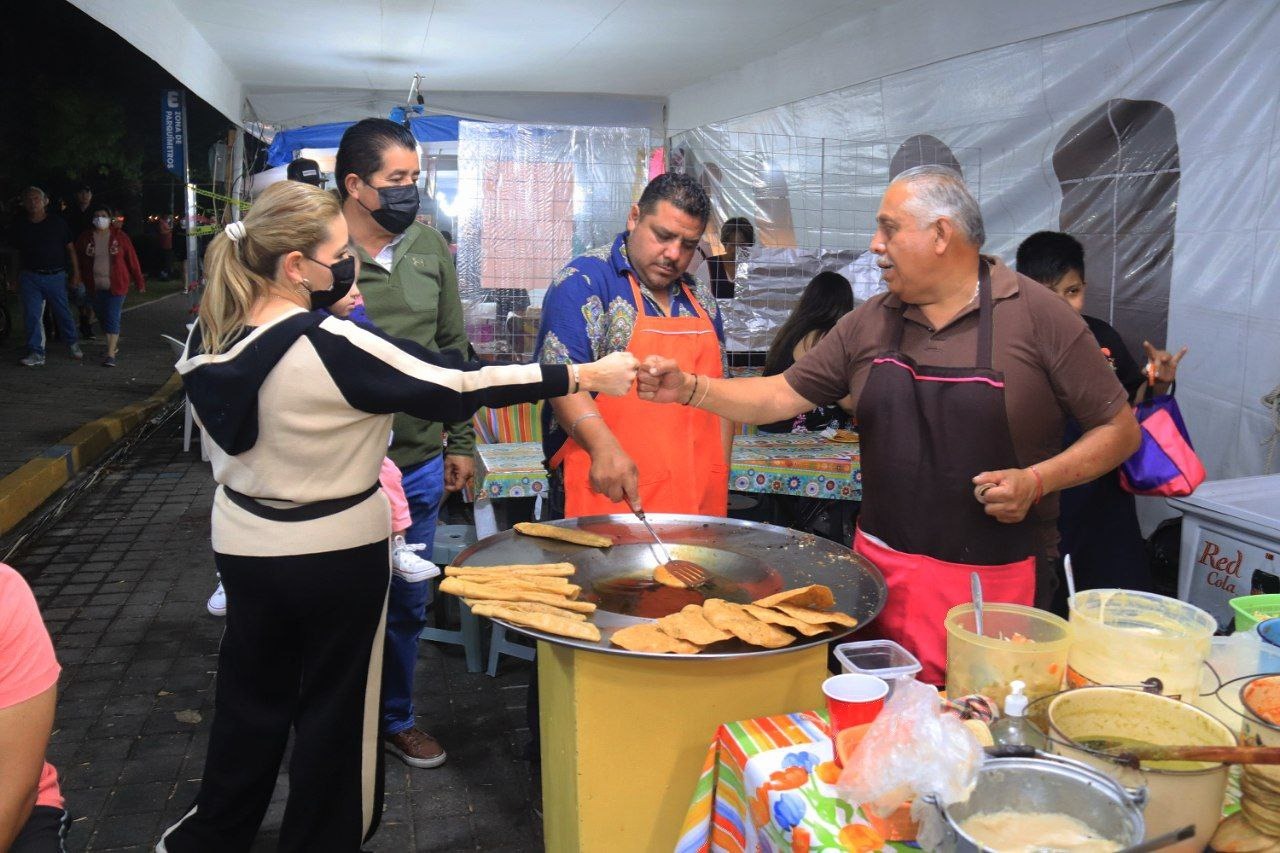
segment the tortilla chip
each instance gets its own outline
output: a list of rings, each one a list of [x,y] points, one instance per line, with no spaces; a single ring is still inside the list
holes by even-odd
[[[466,574],[503,575],[507,574],[570,577],[575,573],[576,569],[573,564],[567,562],[557,563],[521,565],[510,565],[474,567],[470,566],[446,566],[445,571],[446,576],[452,576]]]
[[[717,628],[708,621],[700,605],[688,604],[681,611],[661,618],[657,622],[658,628],[671,637],[704,646],[717,642],[730,639],[734,636],[731,632]]]
[[[473,610],[477,605],[484,606],[501,606],[513,610],[534,613],[544,613],[555,616],[559,616],[577,621],[587,621],[588,618],[586,614],[563,609],[552,605],[534,602],[504,602],[469,599],[463,599],[464,603]]]
[[[858,623],[856,619],[843,613],[832,611],[821,611],[784,604],[779,604],[772,608],[794,618],[814,625],[833,624],[851,628],[856,627]]]
[[[786,604],[796,607],[818,610],[829,610],[836,604],[832,591],[824,585],[814,585],[783,591],[753,602],[760,607],[771,607],[781,604]]]
[[[524,535],[550,539],[591,547],[608,548],[614,544],[612,538],[582,530],[532,522],[522,522],[514,525],[515,530],[519,533]]]
[[[816,636],[832,630],[822,625],[816,625],[805,622],[775,610],[753,604],[742,605],[746,611],[761,621],[771,624],[784,626],[795,630],[807,637]]]
[[[515,610],[496,604],[481,604],[472,609],[476,615],[500,619],[515,624],[554,634],[597,643],[601,637],[598,629],[594,624],[542,613],[533,613]]]
[[[781,648],[794,642],[795,637],[754,617],[741,606],[721,599],[712,598],[706,600],[703,605],[704,613],[707,619],[714,627],[730,632],[746,643],[767,648]]]
[[[653,576],[653,580],[658,583],[669,587],[681,589],[687,588],[686,584],[675,577],[665,565],[659,565],[654,569]]]
[[[612,643],[630,651],[657,653],[695,654],[701,651],[701,646],[687,641],[675,638],[663,632],[655,622],[647,622],[626,627],[614,633],[611,638]]]
[[[501,584],[472,582],[458,577],[448,577],[440,585],[440,591],[464,598],[489,601],[505,601],[542,603],[584,613],[593,613],[596,609],[596,604],[588,602],[571,600],[562,595],[517,588]]]

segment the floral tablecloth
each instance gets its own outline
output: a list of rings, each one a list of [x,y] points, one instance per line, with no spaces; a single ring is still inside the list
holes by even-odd
[[[722,724],[710,748],[676,848],[677,853],[768,853],[820,851],[847,853],[912,849],[909,845],[884,841],[855,807],[836,797],[832,785],[840,773],[832,761],[832,748],[824,712],[802,712]]]
[[[861,500],[860,448],[858,444],[834,442],[816,433],[799,434],[763,434],[735,437],[729,489],[739,492],[789,495],[837,500]],[[536,442],[505,444],[481,444],[476,447],[477,486],[491,499],[531,497],[544,493],[547,487],[546,472],[543,467],[541,445]]]

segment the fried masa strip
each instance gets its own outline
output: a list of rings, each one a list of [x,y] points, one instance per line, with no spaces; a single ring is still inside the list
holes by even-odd
[[[827,612],[792,606],[787,604],[779,604],[772,608],[794,618],[812,624],[834,624],[850,628],[856,627],[858,623],[856,619],[846,614],[838,612]]]
[[[613,644],[630,651],[653,653],[695,654],[701,651],[701,646],[690,642],[672,637],[662,631],[656,623],[648,622],[629,626],[615,632],[610,638]]]
[[[757,606],[772,607],[782,604],[816,610],[829,610],[834,606],[835,602],[832,591],[824,585],[817,584],[804,587],[787,590],[765,597],[754,602]]]
[[[533,602],[547,604],[583,613],[593,613],[596,609],[596,605],[590,602],[570,600],[562,595],[515,588],[499,584],[475,583],[456,577],[448,577],[441,583],[440,588],[442,592],[476,600],[497,601]]]
[[[780,648],[795,642],[795,637],[774,626],[758,620],[739,605],[719,599],[713,598],[705,600],[703,607],[706,618],[714,627],[730,632],[742,640],[752,645],[768,648]]]
[[[535,602],[486,601],[467,598],[463,600],[466,605],[473,610],[477,606],[501,606],[514,610],[532,613],[544,613],[550,615],[559,616],[577,621],[587,621],[588,618],[586,614],[563,609],[552,605]]]
[[[445,576],[452,576],[468,574],[485,575],[504,575],[508,574],[559,577],[571,577],[576,570],[573,564],[566,562],[556,563],[520,565],[478,566],[449,566],[445,568]]]
[[[594,624],[553,615],[515,610],[496,604],[480,604],[472,609],[476,615],[492,618],[497,618],[511,623],[562,636],[593,642],[598,642],[601,638],[599,630]]]
[[[797,631],[807,637],[815,636],[828,632],[832,629],[824,625],[817,625],[808,623],[767,607],[763,607],[753,604],[748,604],[743,607],[748,613],[764,622],[787,627]]]
[[[515,530],[519,533],[524,535],[557,540],[579,545],[602,548],[608,548],[614,544],[612,538],[582,530],[532,522],[522,522],[514,525]]]
[[[569,583],[563,578],[542,578],[534,576],[478,577],[464,575],[456,577],[463,580],[474,583],[481,583],[487,586],[501,586],[538,592],[542,592],[564,596],[571,599],[576,599],[581,591],[581,587]]]

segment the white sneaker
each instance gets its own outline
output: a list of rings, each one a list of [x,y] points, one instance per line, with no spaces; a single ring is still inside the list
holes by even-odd
[[[43,366],[45,363],[45,356],[33,353],[19,360],[19,364],[29,367]]]
[[[207,602],[207,609],[210,614],[216,616],[225,616],[227,612],[227,600],[225,591],[223,586],[220,581],[218,586]]]
[[[434,563],[418,556],[416,552],[426,550],[426,544],[407,544],[403,536],[397,535],[393,537],[392,566],[393,572],[407,582],[414,583],[425,581],[439,576],[442,572]]]
[[[70,354],[72,359],[78,361],[82,360],[84,356],[83,350],[78,343],[70,345]]]

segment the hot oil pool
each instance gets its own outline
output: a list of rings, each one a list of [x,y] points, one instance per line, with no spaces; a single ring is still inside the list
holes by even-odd
[[[582,599],[596,602],[602,610],[623,615],[655,619],[678,611],[688,604],[700,604],[708,598],[718,598],[737,603],[749,603],[784,589],[782,577],[764,561],[743,554],[694,546],[668,546],[673,558],[697,563],[712,577],[711,585],[693,589],[681,589],[660,584],[653,580],[653,571],[660,563],[653,560],[654,548],[643,545],[619,545],[611,549],[611,555],[621,566],[638,563],[643,567],[637,570],[628,569],[618,574],[594,577],[589,591],[584,591]]]

